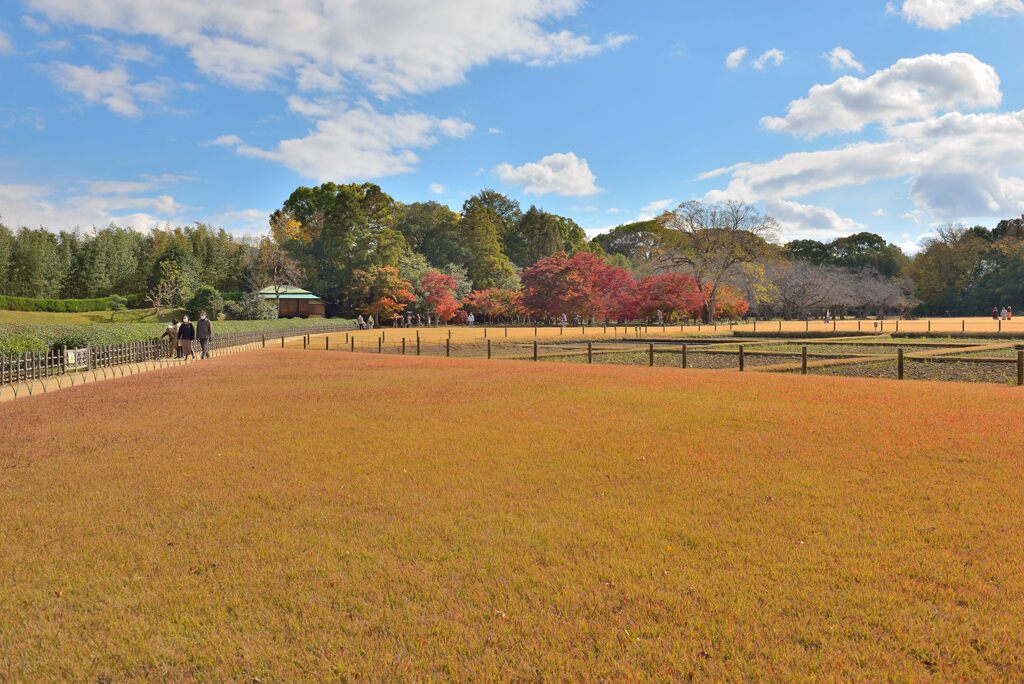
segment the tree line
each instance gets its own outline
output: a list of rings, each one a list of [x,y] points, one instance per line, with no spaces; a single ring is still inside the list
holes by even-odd
[[[868,315],[910,310],[931,314],[976,314],[996,305],[1020,302],[1024,264],[1024,218],[1001,221],[995,228],[951,226],[942,229],[913,257],[874,233],[864,232],[827,242],[800,240],[778,245],[775,220],[747,204],[687,202],[653,220],[622,225],[592,239],[571,219],[532,206],[524,210],[516,200],[486,189],[467,199],[459,212],[437,202],[399,203],[375,184],[328,184],[297,188],[269,218],[269,236],[241,238],[205,224],[140,232],[114,226],[85,232],[0,227],[0,294],[24,297],[93,298],[121,295],[136,303],[160,308],[181,306],[199,296],[216,303],[216,292],[239,302],[233,312],[240,317],[272,316],[246,293],[277,285],[299,285],[324,298],[330,315],[391,317],[402,314],[430,314],[447,321],[461,316],[611,319],[717,317],[751,310],[759,316],[812,317],[827,311]]]

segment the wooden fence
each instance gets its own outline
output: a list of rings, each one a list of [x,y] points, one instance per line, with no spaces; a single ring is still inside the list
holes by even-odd
[[[61,347],[43,352],[28,352],[20,354],[0,354],[0,386],[32,382],[76,372],[87,372],[99,369],[158,361],[173,358],[174,350],[167,338],[155,338],[151,340],[74,348]],[[209,349],[221,351],[257,344],[265,347],[268,341],[293,337],[313,335],[352,330],[351,322],[329,327],[294,328],[280,331],[262,332],[240,332],[215,335],[210,342]],[[196,340],[192,346],[196,354],[200,353],[199,344]]]

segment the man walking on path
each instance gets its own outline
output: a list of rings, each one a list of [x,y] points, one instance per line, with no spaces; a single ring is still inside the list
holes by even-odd
[[[212,324],[205,311],[201,311],[199,320],[196,327],[196,334],[201,347],[201,358],[210,358],[209,347],[212,336]]]
[[[195,332],[195,328],[186,314],[183,318],[178,331],[178,338],[181,355],[184,359],[190,357],[195,358],[195,353],[192,347],[193,342],[196,336]]]

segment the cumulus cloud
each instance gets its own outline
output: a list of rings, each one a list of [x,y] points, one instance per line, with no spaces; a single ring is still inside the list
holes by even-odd
[[[758,70],[762,70],[771,63],[776,66],[781,65],[784,60],[785,56],[783,51],[776,48],[772,48],[761,54],[753,63],[754,68]]]
[[[497,59],[535,66],[546,66],[588,57],[624,45],[632,36],[613,34],[595,39],[565,30],[549,30],[546,26],[580,10],[583,0],[438,0],[428,3],[417,0],[394,0],[385,4],[374,0],[353,0],[343,3],[325,3],[318,0],[224,0],[215,3],[180,0],[146,3],[135,0],[28,0],[31,8],[53,21],[79,23],[97,29],[150,36],[187,51],[199,69],[216,78],[245,87],[265,87],[272,80],[305,72],[305,85],[311,88],[323,83],[337,86],[342,76],[362,82],[370,91],[382,97],[429,91],[463,81],[467,71]]]
[[[674,207],[677,203],[675,199],[662,199],[652,201],[641,207],[636,220],[641,221],[650,220],[659,216],[670,209]]]
[[[729,53],[725,59],[725,66],[729,69],[733,70],[738,68],[742,63],[748,52],[747,48],[741,47]]]
[[[413,150],[434,146],[440,136],[455,138],[466,137],[474,126],[458,118],[443,119],[420,113],[381,114],[368,105],[348,109],[339,104],[333,112],[319,112],[325,116],[317,120],[312,130],[306,136],[280,141],[274,149],[263,149],[245,144],[240,137],[232,135],[222,136],[213,143],[235,147],[239,155],[276,161],[304,176],[322,181],[331,180],[337,181],[384,177],[412,171],[419,158]]]
[[[429,188],[431,193],[437,195],[442,195],[446,192],[446,188],[443,184],[434,182],[430,184]]]
[[[804,204],[786,200],[773,200],[765,203],[765,211],[779,222],[781,236],[784,242],[797,239],[829,240],[844,236],[863,228],[864,225],[854,220],[840,216],[835,210],[826,207]]]
[[[103,227],[112,223],[142,231],[172,221],[179,221],[186,207],[177,202],[174,197],[160,190],[184,178],[176,176],[145,176],[132,181],[100,180],[75,183],[68,187],[57,189],[43,186],[19,184],[0,185],[0,218],[9,226],[45,227],[55,230],[73,230],[78,228]]]
[[[838,46],[825,55],[833,70],[842,70],[851,69],[860,72],[864,72],[864,67],[860,62],[856,60],[852,52],[848,49]]]
[[[79,95],[88,102],[105,105],[112,113],[128,117],[138,117],[143,114],[138,102],[158,103],[165,99],[172,87],[171,82],[163,78],[134,84],[128,71],[123,65],[117,64],[106,70],[101,70],[89,65],[80,66],[64,63],[56,63],[51,66],[51,76],[58,86],[68,92]]]
[[[899,12],[906,20],[926,28],[941,30],[949,29],[977,15],[991,15],[1004,16],[1017,13],[1024,13],[1024,1],[1020,0],[905,0]]]
[[[0,30],[0,54],[11,54],[15,52],[14,44],[7,34]]]
[[[765,163],[750,163],[732,167],[728,187],[708,193],[709,199],[741,199],[747,201],[762,201],[805,196],[828,189],[860,185],[885,178],[908,178],[911,182],[911,197],[920,208],[943,220],[956,220],[961,218],[1020,214],[1024,206],[1024,167],[1024,113],[1024,112],[967,114],[956,112],[887,129],[887,139],[877,142],[861,142],[833,149],[788,154]]]
[[[552,193],[567,196],[586,196],[596,194],[603,190],[596,185],[596,178],[590,169],[586,160],[578,157],[572,152],[547,155],[537,162],[527,163],[517,167],[507,163],[500,164],[494,168],[494,172],[503,182],[523,188],[527,194],[543,195]]]
[[[965,53],[954,53],[945,55],[932,54],[904,59],[863,79],[847,75],[830,84],[813,86],[807,97],[790,103],[785,117],[764,117],[761,124],[770,130],[788,132],[811,138],[827,133],[860,131],[870,123],[892,124],[901,121],[924,118],[940,111],[949,111],[959,107],[971,110],[997,107],[1001,101],[1000,79],[992,67]]]

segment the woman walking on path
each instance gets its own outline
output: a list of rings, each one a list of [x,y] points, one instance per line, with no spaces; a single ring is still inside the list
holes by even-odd
[[[183,318],[178,330],[178,339],[180,347],[180,355],[184,358],[191,356],[194,360],[195,354],[192,345],[196,337],[195,329],[186,314]]]
[[[168,324],[161,338],[166,337],[169,339],[169,357],[174,358],[178,353],[178,341],[177,341],[179,325],[177,319],[172,318],[172,322]]]

